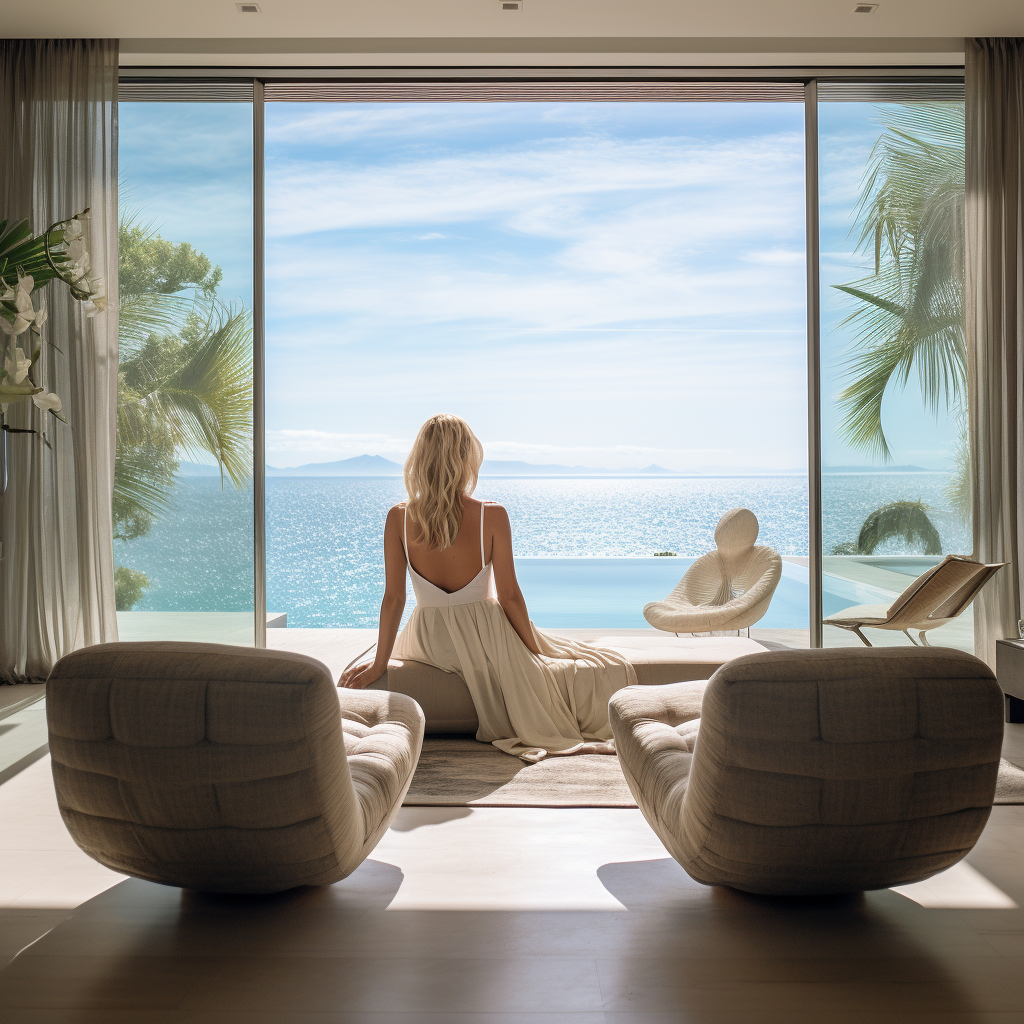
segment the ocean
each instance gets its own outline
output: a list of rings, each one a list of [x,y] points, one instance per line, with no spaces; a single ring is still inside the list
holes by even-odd
[[[790,476],[759,477],[555,478],[494,477],[481,479],[476,496],[502,503],[509,511],[521,583],[534,620],[549,626],[643,626],[642,603],[665,596],[693,558],[712,549],[715,524],[726,510],[739,506],[750,507],[760,519],[760,540],[787,556],[808,554],[807,479]],[[266,479],[267,609],[287,614],[290,627],[375,627],[384,582],[381,541],[386,510],[406,496],[400,478],[270,478]],[[253,534],[251,490],[239,492],[215,478],[181,476],[177,481],[170,508],[145,538],[115,544],[115,563],[143,571],[151,581],[139,611],[245,611],[253,609]],[[890,500],[920,499],[930,506],[946,552],[970,552],[970,529],[947,510],[947,473],[849,473],[823,476],[823,531],[825,555],[837,544],[854,541],[869,512]],[[764,626],[806,626],[806,573],[789,566]],[[891,542],[878,554],[911,554],[903,542]],[[852,596],[837,594],[832,604],[857,603]],[[677,558],[651,558],[660,551],[675,551]]]

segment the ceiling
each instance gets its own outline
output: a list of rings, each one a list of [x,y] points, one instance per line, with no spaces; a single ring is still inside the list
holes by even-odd
[[[382,0],[358,3],[347,0],[258,0],[262,14],[240,14],[233,0],[46,0],[16,5],[7,0],[2,29],[6,37],[115,37],[121,39],[126,63],[235,63],[244,62],[313,64],[346,56],[358,63],[510,62],[546,63],[598,54],[597,63],[614,63],[631,54],[641,63],[675,63],[682,55],[697,63],[780,63],[788,55],[798,59],[832,56],[850,63],[873,55],[888,63],[945,63],[962,53],[964,36],[1024,36],[1024,3],[1017,0],[881,0],[874,14],[853,14],[854,0],[730,0],[700,3],[676,0],[525,0],[522,12],[504,12],[499,0]]]

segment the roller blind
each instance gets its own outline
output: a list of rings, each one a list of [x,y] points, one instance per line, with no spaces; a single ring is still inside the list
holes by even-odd
[[[253,99],[253,79],[189,79],[183,80],[121,77],[118,84],[118,102],[236,102],[251,103]]]
[[[817,93],[820,102],[919,102],[936,101],[961,102],[965,99],[963,78],[951,81],[931,82],[909,82],[905,81],[885,82],[872,81],[849,82],[834,82],[822,81],[818,83]]]

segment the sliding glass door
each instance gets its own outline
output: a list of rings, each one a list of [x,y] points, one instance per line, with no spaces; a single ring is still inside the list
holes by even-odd
[[[182,639],[254,644],[254,517],[252,475],[252,249],[253,115],[251,84],[122,84],[119,111],[120,253],[119,260],[120,344],[117,456],[114,499],[116,587],[120,639]]]
[[[972,547],[966,412],[963,293],[965,137],[963,87],[948,85],[839,85],[819,86],[819,135],[821,286],[822,552],[824,614],[836,616],[852,606],[878,606],[880,614],[919,575],[950,553],[970,555]],[[959,619],[929,634],[929,642],[974,651],[971,609]],[[855,634],[826,625],[824,645],[861,645]],[[899,632],[870,630],[872,644],[908,644],[907,637]]]

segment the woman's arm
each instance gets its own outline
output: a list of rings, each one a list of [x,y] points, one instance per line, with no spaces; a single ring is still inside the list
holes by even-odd
[[[491,557],[498,600],[507,618],[526,647],[534,654],[540,653],[534,637],[525,600],[519,587],[515,572],[511,528],[506,510],[501,505],[486,505],[485,509],[486,523],[492,526],[492,550]]]
[[[384,532],[384,552],[386,583],[385,593],[381,606],[376,654],[372,664],[356,666],[344,672],[338,683],[339,687],[364,688],[379,679],[387,669],[406,602],[406,557],[402,541],[402,524],[404,509],[397,506],[388,511]]]

